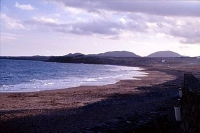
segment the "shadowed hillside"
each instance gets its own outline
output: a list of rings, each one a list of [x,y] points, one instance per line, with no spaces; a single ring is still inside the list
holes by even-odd
[[[97,56],[111,57],[141,57],[131,52],[125,51],[109,51],[111,52],[107,52],[94,55]]]
[[[181,55],[177,53],[170,51],[160,51],[153,53],[147,56],[150,57],[181,57]]]

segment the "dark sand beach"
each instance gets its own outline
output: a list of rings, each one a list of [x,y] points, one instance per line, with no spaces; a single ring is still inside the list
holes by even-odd
[[[139,78],[141,80],[123,80],[111,85],[97,86],[83,86],[72,88],[56,90],[25,93],[0,93],[0,123],[1,133],[18,133],[25,132],[29,133],[42,132],[79,132],[83,129],[93,127],[113,120],[119,117],[123,117],[124,115],[137,113],[140,114],[145,114],[149,112],[162,112],[167,113],[170,119],[174,120],[173,107],[174,105],[172,97],[178,93],[178,88],[182,87],[184,72],[191,72],[199,78],[200,70],[200,59],[180,59],[167,61],[164,63],[155,63],[139,65],[145,69],[143,71],[148,73],[148,76]]]

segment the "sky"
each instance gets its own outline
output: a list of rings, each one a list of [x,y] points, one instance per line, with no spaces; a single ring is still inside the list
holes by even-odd
[[[200,1],[160,0],[155,1],[148,0],[144,1],[124,0],[1,0],[1,33],[0,56],[27,56],[38,55],[53,56],[64,55],[77,52],[85,54],[92,54],[101,53],[109,51],[129,51],[141,56],[146,56],[157,51],[164,51],[168,50],[173,51],[185,56],[200,56]]]

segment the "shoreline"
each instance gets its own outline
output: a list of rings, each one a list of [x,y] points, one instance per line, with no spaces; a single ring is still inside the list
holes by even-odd
[[[57,129],[50,129],[54,131],[59,131],[60,124],[65,127],[64,132],[70,132],[79,131],[84,128],[93,126],[109,121],[125,114],[130,114],[134,112],[147,112],[153,110],[164,103],[160,102],[170,97],[169,96],[163,97],[158,96],[161,95],[167,94],[171,91],[176,91],[174,90],[159,90],[164,94],[160,94],[154,97],[154,95],[150,96],[151,92],[156,93],[154,86],[161,86],[164,88],[163,84],[169,81],[175,80],[177,78],[173,75],[170,75],[163,72],[144,70],[150,74],[146,77],[142,77],[142,80],[122,80],[114,84],[101,86],[83,86],[65,89],[51,90],[37,92],[19,93],[0,93],[0,113],[2,121],[3,126],[8,127],[13,131],[17,128],[21,127],[21,131],[29,132],[33,130],[30,126],[32,120],[33,122],[41,128],[38,129],[44,132],[45,127],[53,126]],[[40,123],[46,119],[47,119],[46,123]],[[15,126],[11,126],[11,125],[15,123]],[[143,90],[143,87],[148,88]],[[147,98],[144,101],[144,96]],[[54,123],[55,120],[58,124]],[[63,125],[64,122],[67,125]]]
[[[85,78],[82,77],[81,79],[78,78],[76,82],[71,82],[73,81],[68,82],[64,81],[69,78],[63,79],[65,78],[47,79],[39,80],[39,78],[37,82],[29,82],[19,83],[14,85],[3,85],[2,90],[0,93],[21,93],[36,92],[61,89],[72,88],[83,86],[101,86],[114,84],[120,81],[121,80],[136,80],[141,77],[146,76],[149,74],[144,72],[145,69],[141,67],[135,66],[115,65],[108,65],[102,64],[102,66],[107,66],[120,67],[115,69],[117,69],[122,70],[122,72],[117,74],[118,75],[113,75],[111,72],[111,76],[107,75],[99,76],[94,77],[96,76],[91,77]],[[17,89],[21,87],[22,89]],[[96,65],[100,65],[98,64],[93,64]],[[58,82],[59,82],[59,84],[55,83]],[[4,86],[5,86],[5,90],[4,91]],[[41,81],[42,84],[40,84]],[[8,86],[8,90],[7,88]]]
[[[93,90],[95,91],[101,88],[101,91],[103,87],[104,88],[103,90],[110,88],[115,87],[122,84],[126,82],[129,82],[142,81],[142,80],[147,78],[147,80],[149,75],[150,74],[146,72],[149,72],[151,72],[144,69],[139,71],[146,71],[144,72],[148,75],[144,75],[137,77],[131,77],[134,79],[124,79],[117,81],[114,83],[107,84],[103,85],[86,85],[66,88],[57,89],[45,90],[29,92],[0,92],[0,101],[4,101],[2,99],[2,97],[5,95],[9,97],[9,96],[14,97],[18,97],[18,93],[20,98],[21,95],[23,97],[25,95],[31,95],[30,97],[33,95],[31,94],[36,94],[40,93],[44,94],[49,93],[54,93],[67,92],[72,93],[70,92],[82,91],[80,92],[84,91]],[[0,103],[0,111],[1,111],[3,107],[2,106]],[[134,86],[134,88],[137,87],[139,86]]]
[[[90,85],[88,84],[75,86],[73,87],[65,88],[51,89],[44,90],[34,91],[29,91],[19,92],[21,91],[15,92],[10,91],[6,92],[0,92],[0,94],[2,94],[6,93],[4,94],[9,93],[7,94],[11,93],[9,94],[14,93],[32,93],[37,92],[52,91],[60,90],[71,89],[77,88],[88,87],[102,87],[104,86],[117,84],[119,82],[128,80],[132,81],[133,80],[142,80],[143,77],[147,77],[148,75],[148,74],[147,72],[144,76],[144,74],[139,76],[135,76],[131,78],[121,79],[117,81],[116,81],[113,83],[100,84],[96,85],[95,84],[93,85],[94,84]]]
[[[141,63],[145,64],[137,67],[145,68],[145,72],[150,73],[145,77],[141,77],[142,80],[122,80],[114,84],[101,86],[83,86],[65,89],[51,90],[37,92],[21,93],[0,93],[0,117],[1,119],[0,126],[3,129],[1,133],[28,132],[32,133],[37,132],[66,132],[70,133],[79,132],[86,128],[94,127],[100,125],[113,121],[126,115],[141,114],[139,115],[145,117],[147,113],[156,112],[167,114],[167,117],[171,120],[175,122],[173,106],[177,103],[172,98],[178,93],[178,89],[182,87],[183,79],[183,74],[186,72],[191,72],[195,74],[200,78],[200,68],[200,63],[196,60],[192,59],[192,60],[187,59],[181,60],[172,58],[164,63],[155,63],[148,67],[149,63],[140,61],[137,63]],[[133,61],[132,66],[135,66]]]
[[[37,95],[42,94],[43,95],[50,93],[50,94],[57,93],[69,93],[67,94],[78,92],[79,94],[83,93],[84,95],[84,91],[94,92],[97,91],[102,91],[107,95],[114,93],[128,93],[125,91],[122,92],[121,87],[120,90],[119,88],[121,85],[123,90],[123,84],[126,88],[127,85],[128,87],[130,83],[131,84],[131,88],[128,91],[132,92],[131,91],[135,92],[135,88],[143,86],[150,86],[163,83],[170,80],[174,80],[176,78],[172,75],[169,75],[162,72],[143,70],[148,73],[148,76],[143,76],[138,80],[130,80],[132,79],[124,80],[120,80],[113,84],[102,85],[98,86],[99,85],[90,86],[84,85],[86,86],[80,86],[67,88],[50,90],[46,90],[31,92],[12,92],[0,93],[0,101],[4,101],[3,99],[6,97],[13,99],[12,98],[22,97],[22,99],[20,100],[24,100],[23,96],[24,97],[37,97]],[[155,76],[162,75],[166,76],[165,77],[165,78],[155,80],[153,79],[150,84],[148,82],[146,85],[145,81],[147,81],[153,78],[152,75],[153,75],[155,79]],[[6,104],[5,103],[1,103],[0,106],[0,111],[5,107],[1,106]],[[31,94],[38,94],[36,95],[35,96]],[[115,87],[119,89],[114,89],[113,89]]]

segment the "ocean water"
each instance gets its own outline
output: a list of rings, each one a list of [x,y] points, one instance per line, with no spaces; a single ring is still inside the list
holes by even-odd
[[[80,86],[86,85],[90,86],[91,85],[103,85],[116,83],[118,81],[124,79],[135,79],[147,75],[147,73],[141,72],[141,68],[135,67],[116,66],[110,65],[103,65],[81,64],[59,63],[50,62],[34,61],[16,60],[12,60],[0,59],[0,92],[32,92],[45,90],[60,89]]]

